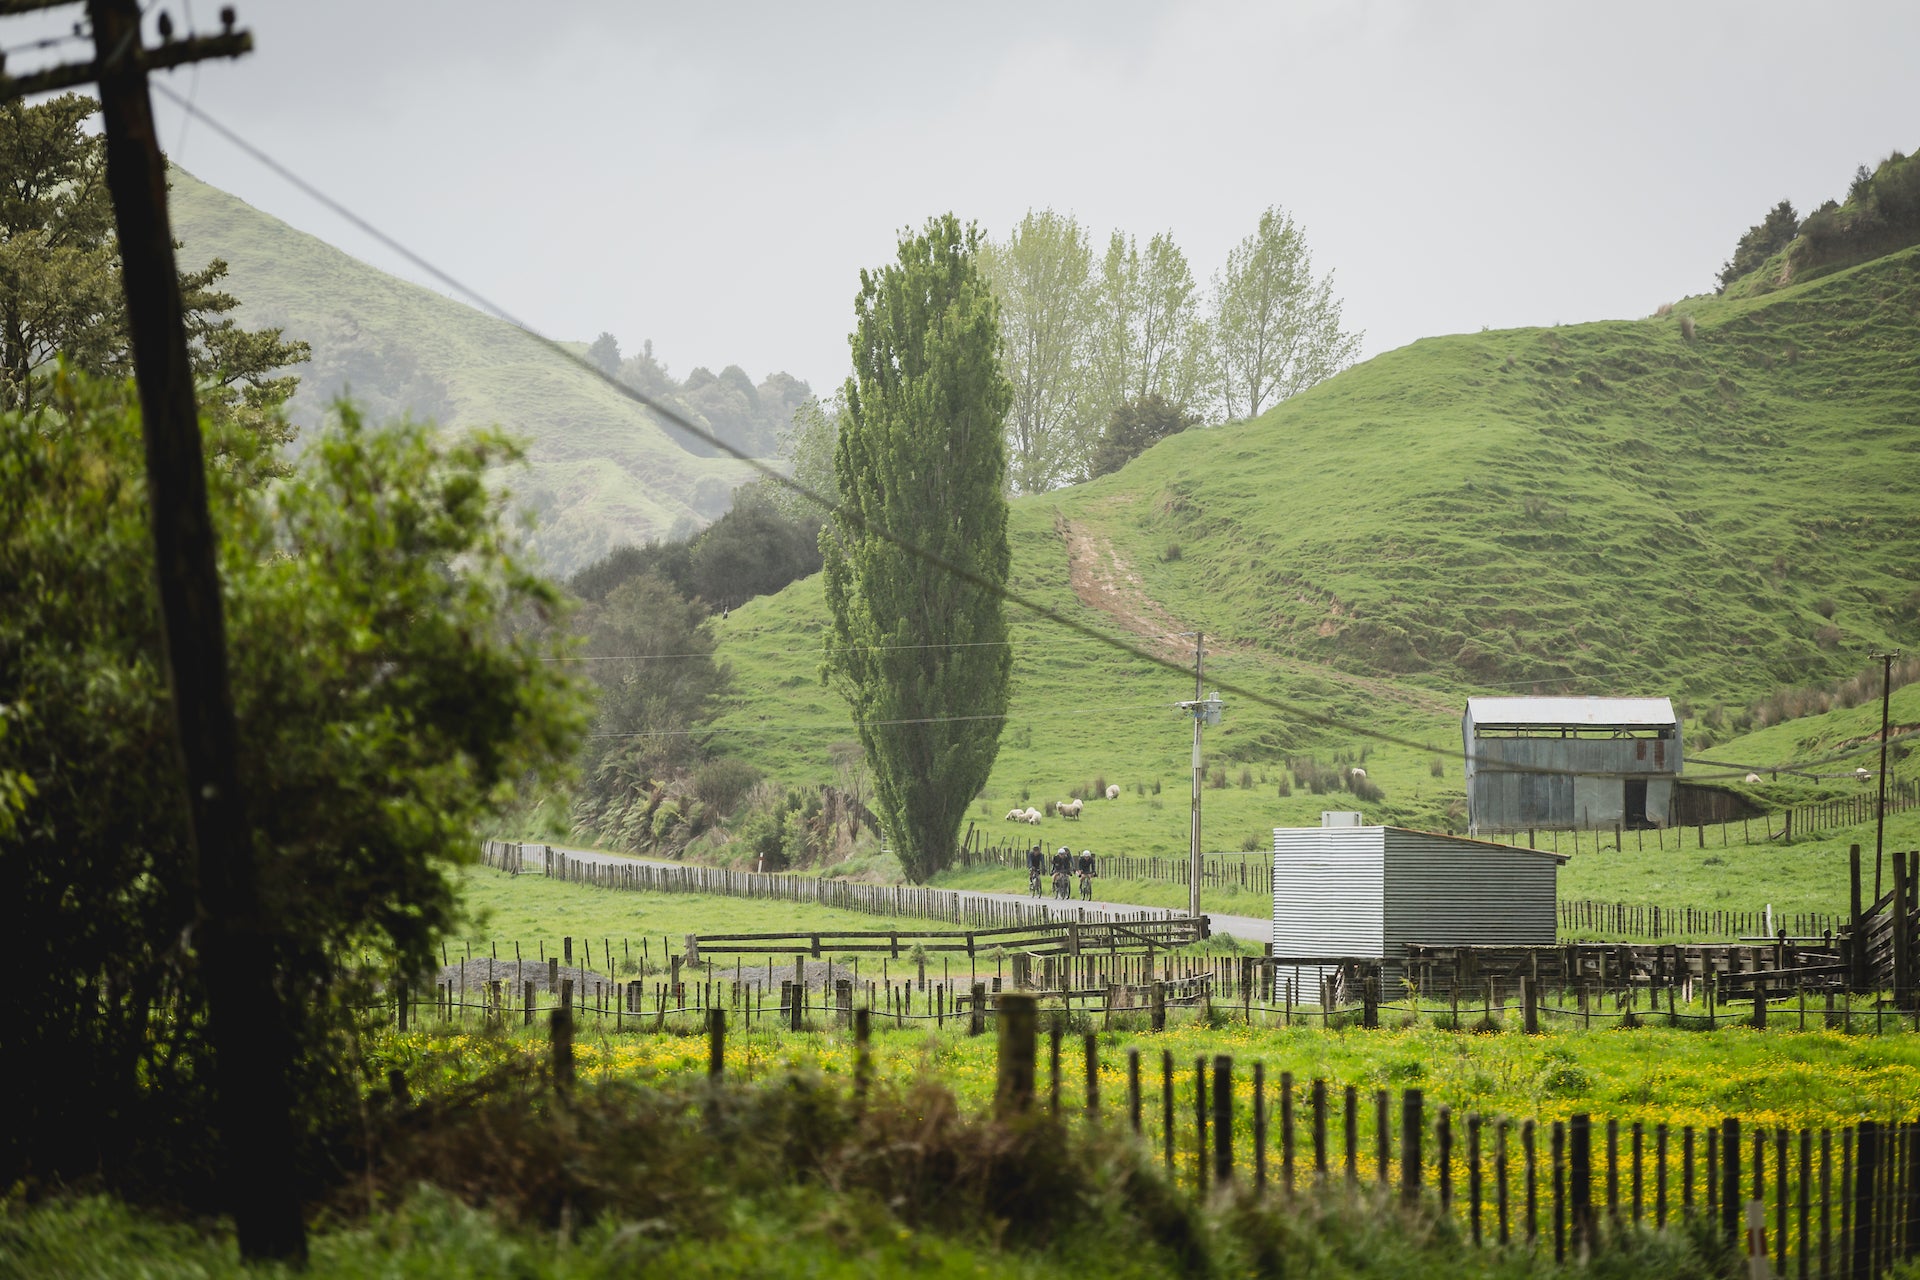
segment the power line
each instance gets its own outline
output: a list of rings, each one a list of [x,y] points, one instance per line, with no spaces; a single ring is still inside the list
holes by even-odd
[[[961,648],[1011,645],[1013,641],[995,641],[884,645],[824,646],[821,652],[881,651]],[[717,656],[717,651],[703,652],[626,655],[588,655],[540,658],[542,662],[563,663],[601,661],[640,661],[658,659],[685,659]]]
[[[693,422],[671,404],[618,380],[397,240],[165,85],[155,80],[151,87],[251,158],[372,239],[484,311],[515,328],[549,352],[700,441],[747,466],[762,477],[854,527],[893,546],[905,554],[1050,623],[1185,679],[1188,667],[1062,613],[1052,607],[929,550],[825,496]],[[1218,681],[1215,688],[1299,722],[1432,755],[1450,755],[1452,750],[1356,723],[1226,681]],[[1565,776],[1565,771],[1475,758],[1477,762],[1503,766],[1503,771]],[[1790,771],[1792,766],[1774,765],[1770,771]],[[937,723],[929,720],[898,723]]]

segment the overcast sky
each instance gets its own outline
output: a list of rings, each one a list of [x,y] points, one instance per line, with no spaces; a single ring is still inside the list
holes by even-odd
[[[1643,315],[1679,295],[1707,290],[1739,234],[1784,195],[1803,212],[1843,191],[1856,164],[1920,145],[1920,4],[1427,4],[704,4],[237,0],[255,55],[171,74],[169,83],[300,174],[550,335],[582,339],[610,330],[629,351],[647,337],[675,373],[738,362],[756,377],[784,368],[826,391],[843,379],[857,271],[890,257],[898,229],[949,209],[999,235],[1029,207],[1070,211],[1097,233],[1171,231],[1203,281],[1270,204],[1292,211],[1372,355],[1434,333]],[[159,101],[164,141],[188,170],[269,212],[400,275],[417,275],[211,133]],[[31,17],[0,26],[11,46],[30,33]],[[216,0],[200,0],[191,16],[212,26]],[[185,27],[184,0],[158,0]]]

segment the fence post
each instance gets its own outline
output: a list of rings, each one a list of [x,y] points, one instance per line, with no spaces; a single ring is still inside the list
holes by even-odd
[[[1720,1207],[1722,1219],[1722,1234],[1728,1248],[1738,1250],[1741,1244],[1742,1222],[1740,1190],[1740,1123],[1735,1117],[1722,1120],[1719,1148],[1721,1185],[1720,1192]]]
[[[1037,999],[1031,995],[1019,992],[1002,992],[997,999],[997,1075],[995,1105],[995,1114],[1003,1119],[1029,1112],[1034,1102],[1037,1042]]]
[[[872,1068],[870,1037],[871,1012],[868,1008],[862,1007],[853,1011],[853,1027],[855,1042],[854,1087],[856,1099],[863,1104],[870,1087]]]
[[[1570,1117],[1568,1127],[1569,1149],[1569,1199],[1573,1249],[1575,1257],[1590,1256],[1594,1243],[1594,1217],[1591,1201],[1591,1116],[1587,1113],[1576,1113]]]
[[[1416,1206],[1420,1198],[1422,1174],[1423,1090],[1409,1087],[1402,1095],[1401,1138],[1401,1198],[1407,1206]]]
[[[1100,1108],[1098,1039],[1096,1034],[1089,1032],[1083,1035],[1085,1086],[1085,1108],[1089,1120],[1097,1118]]]
[[[571,1011],[563,1006],[552,1011],[550,1016],[551,1064],[556,1090],[563,1094],[571,1090],[575,1077]]]
[[[1523,1014],[1523,1030],[1525,1034],[1534,1035],[1539,1033],[1538,1002],[1538,993],[1534,981],[1528,976],[1523,975],[1519,980]]]
[[[1166,997],[1165,982],[1156,979],[1150,986],[1150,1027],[1153,1032],[1164,1032],[1166,1025]]]
[[[1213,1059],[1212,1101],[1214,1140],[1214,1170],[1216,1185],[1223,1188],[1231,1183],[1233,1172],[1232,1147],[1232,1114],[1233,1102],[1232,1079],[1232,1057],[1220,1053]]]
[[[1879,1128],[1875,1121],[1863,1121],[1858,1128],[1858,1140],[1853,1191],[1853,1200],[1850,1275],[1858,1280],[1869,1280],[1873,1272],[1875,1234],[1878,1225],[1875,1220],[1876,1176],[1878,1170]]]
[[[969,1036],[977,1036],[984,1033],[986,1017],[986,985],[982,983],[973,983],[971,989],[971,999],[969,1015]]]

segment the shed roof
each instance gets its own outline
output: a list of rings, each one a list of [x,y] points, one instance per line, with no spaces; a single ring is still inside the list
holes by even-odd
[[[1468,699],[1467,716],[1476,726],[1578,726],[1591,728],[1665,726],[1678,724],[1670,698],[1663,697],[1474,697]]]
[[[1551,850],[1530,849],[1472,837],[1386,824],[1376,824],[1367,826],[1320,826],[1280,827],[1274,829],[1277,840],[1285,833],[1290,836],[1309,832],[1336,840],[1358,839],[1353,833],[1376,833],[1395,832],[1418,837],[1435,845],[1442,843],[1491,849],[1549,860],[1563,866],[1570,861],[1570,855]]]

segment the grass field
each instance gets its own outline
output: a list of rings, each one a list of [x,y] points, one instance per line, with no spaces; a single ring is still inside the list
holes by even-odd
[[[592,941],[597,953],[604,939],[611,939],[617,950],[625,939],[637,950],[642,937],[651,939],[650,953],[657,958],[662,939],[668,940],[669,952],[680,951],[686,933],[787,932],[798,930],[885,930],[892,921],[905,929],[934,930],[955,928],[951,924],[910,917],[884,917],[798,902],[748,899],[717,895],[648,893],[604,889],[528,874],[515,877],[477,866],[462,872],[460,893],[470,918],[457,943],[471,944],[476,955],[488,954],[490,946],[504,945],[510,958],[512,944],[518,941],[525,955],[558,953],[564,937]]]
[[[1692,710],[1691,742],[1708,712],[1860,669],[1870,647],[1920,640],[1920,581],[1912,555],[1920,486],[1920,251],[1909,250],[1752,301],[1690,300],[1691,340],[1674,317],[1428,339],[1373,359],[1250,422],[1169,439],[1111,477],[1012,503],[1013,588],[1089,626],[1185,662],[1177,631],[1207,630],[1212,677],[1288,704],[1284,710],[1228,695],[1224,723],[1209,732],[1205,823],[1212,849],[1239,849],[1275,825],[1314,824],[1321,809],[1360,808],[1372,819],[1439,829],[1464,827],[1458,716],[1468,693],[1525,691],[1533,680],[1556,692],[1671,694]],[[971,814],[994,836],[1029,833],[1001,821],[1007,808],[1062,798],[1100,777],[1125,789],[1119,801],[1090,803],[1079,821],[1047,820],[1039,839],[1110,851],[1178,855],[1187,846],[1187,729],[1172,703],[1191,694],[1191,678],[1054,627],[1010,608],[1015,680],[996,768]],[[820,682],[821,585],[810,579],[737,610],[718,627],[736,687],[712,725],[714,749],[745,758],[791,786],[825,780],[828,747],[855,737],[843,703]],[[1799,721],[1698,754],[1767,766],[1823,753],[1815,739],[1868,707],[1814,727]],[[1363,763],[1385,800],[1279,791],[1289,755]],[[1410,739],[1428,749],[1370,742],[1356,726]],[[1920,720],[1919,689],[1908,691],[1903,724]],[[1748,892],[1746,876],[1701,891]],[[1780,795],[1805,796],[1806,786],[1768,783]]]

